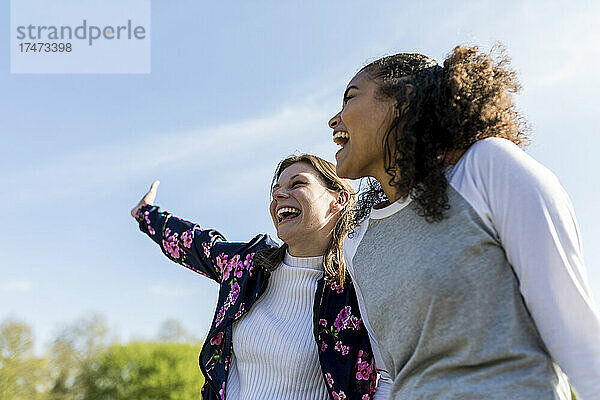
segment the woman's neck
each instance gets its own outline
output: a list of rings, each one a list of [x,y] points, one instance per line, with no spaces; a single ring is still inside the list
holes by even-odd
[[[323,249],[310,246],[306,248],[302,246],[293,247],[289,245],[287,250],[290,255],[294,257],[314,257],[323,256],[325,252],[326,248]]]
[[[384,202],[379,205],[380,207],[388,205],[395,202],[405,195],[400,194],[395,186],[389,184],[390,176],[385,172],[385,179],[375,177],[379,183],[387,199],[387,202]]]
[[[331,231],[327,236],[322,238],[318,235],[314,233],[308,236],[309,240],[305,240],[289,242],[287,244],[287,250],[290,255],[294,257],[315,257],[324,255],[331,242]]]
[[[383,191],[388,199],[388,203],[382,203],[381,206],[389,205],[389,204],[393,203],[401,198],[406,196],[406,193],[400,193],[395,186],[389,184],[391,176],[383,168],[379,175],[374,177],[380,184]],[[456,164],[465,153],[467,151],[463,149],[447,150],[442,157],[443,161],[443,165],[446,167]]]

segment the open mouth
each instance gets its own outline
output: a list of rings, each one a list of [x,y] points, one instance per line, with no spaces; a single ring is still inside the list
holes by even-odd
[[[290,207],[281,207],[277,212],[277,217],[278,223],[288,222],[289,221],[301,215],[301,211],[298,209]]]
[[[349,135],[347,132],[341,131],[335,131],[333,137],[333,142],[342,147],[346,146],[345,145],[349,140]]]

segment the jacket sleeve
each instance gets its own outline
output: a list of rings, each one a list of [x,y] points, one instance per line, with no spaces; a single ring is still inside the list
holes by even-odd
[[[178,218],[156,206],[145,205],[138,210],[136,216],[140,230],[145,233],[158,244],[164,254],[171,260],[193,271],[208,277],[220,283],[221,279],[221,271],[212,255],[214,246],[218,243],[223,244],[227,243],[225,238],[216,230],[202,228],[197,224]],[[222,252],[222,248],[217,250]]]

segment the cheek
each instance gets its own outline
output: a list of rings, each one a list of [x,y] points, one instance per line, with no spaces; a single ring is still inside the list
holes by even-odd
[[[275,224],[276,220],[275,214],[276,202],[273,200],[272,200],[269,207],[269,211],[274,224]]]
[[[309,208],[306,210],[305,217],[306,222],[311,225],[320,226],[326,218],[328,209],[328,203],[322,198],[316,198]]]
[[[364,150],[364,146],[368,144],[371,140],[371,138],[376,133],[373,127],[373,119],[371,116],[362,114],[349,109],[345,116],[342,117],[345,125],[350,135],[350,143],[353,148],[353,151],[360,150]]]
[[[356,129],[356,127],[354,121],[353,114],[354,114],[351,108],[347,106],[341,113],[340,115],[340,119],[341,119],[346,129],[351,133]]]

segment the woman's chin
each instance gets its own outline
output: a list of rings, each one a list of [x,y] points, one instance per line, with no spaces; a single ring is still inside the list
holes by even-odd
[[[336,173],[339,177],[349,179],[354,179],[350,170],[348,167],[348,163],[346,158],[339,158],[341,159],[337,159],[336,166]]]
[[[289,244],[289,241],[292,239],[293,235],[293,230],[289,229],[286,229],[288,228],[284,226],[282,227],[278,227],[277,232],[277,237],[282,241],[287,244]]]
[[[335,154],[336,162],[336,172],[339,177],[344,178],[354,179],[350,170],[350,162],[351,157],[349,155],[350,150],[348,144],[342,148]]]
[[[336,153],[336,173],[339,177],[344,178],[346,178],[346,176],[344,176],[345,170],[345,165],[344,160],[342,157],[338,157],[338,153]]]

